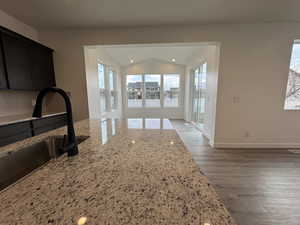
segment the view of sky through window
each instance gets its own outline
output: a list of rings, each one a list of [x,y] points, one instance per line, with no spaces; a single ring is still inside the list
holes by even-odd
[[[286,96],[284,108],[286,110],[299,110],[300,108],[300,43],[299,41],[295,41],[293,45],[290,63],[290,67],[289,71],[287,87],[286,92]]]

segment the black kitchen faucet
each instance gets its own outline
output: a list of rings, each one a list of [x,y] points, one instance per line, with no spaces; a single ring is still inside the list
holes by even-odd
[[[51,88],[46,88],[40,91],[40,93],[38,94],[33,114],[32,116],[35,117],[41,117],[42,115],[42,105],[44,97],[50,92],[55,92],[60,94],[64,99],[66,108],[67,118],[68,143],[67,146],[63,147],[61,150],[64,152],[68,152],[68,156],[74,156],[78,154],[78,150],[76,138],[73,123],[72,112],[72,108],[70,99],[66,92],[63,90],[58,88],[50,87]]]

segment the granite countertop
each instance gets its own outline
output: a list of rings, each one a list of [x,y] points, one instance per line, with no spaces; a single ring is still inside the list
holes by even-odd
[[[2,125],[6,125],[19,122],[27,121],[37,119],[39,118],[33,117],[32,118],[32,113],[30,114],[13,115],[7,116],[1,116],[0,119],[0,126]],[[67,112],[44,112],[42,117],[48,117],[52,116],[59,115],[66,113]]]
[[[209,181],[196,164],[178,136],[175,130],[170,129],[166,130],[127,129],[127,123],[119,120],[83,120],[75,124],[76,136],[87,135],[91,137],[79,145],[79,155],[69,158],[65,155],[57,159],[54,159],[25,178],[4,190],[0,194],[0,225],[39,225],[43,224],[68,225],[75,224],[100,225],[119,225],[123,224],[142,225],[172,224],[181,225],[189,224],[202,225],[235,225],[234,221],[217,195]],[[0,151],[15,151],[21,148],[41,141],[50,136],[65,134],[67,128],[63,127],[7,146],[1,147]]]

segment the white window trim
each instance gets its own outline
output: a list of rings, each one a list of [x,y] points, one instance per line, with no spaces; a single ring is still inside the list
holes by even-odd
[[[163,79],[164,75],[179,75],[179,89],[178,104],[177,106],[164,106],[164,87],[163,85],[162,88],[163,95],[162,99],[163,103],[161,104],[163,104],[163,108],[169,109],[178,108],[182,107],[182,95],[183,97],[182,90],[183,90],[182,85],[182,75],[178,73],[179,74],[174,73],[172,73],[167,74],[162,74],[162,79],[165,80]],[[164,84],[164,80],[162,83],[162,85]]]
[[[145,80],[145,75],[148,75],[152,73],[140,73],[138,74],[125,74],[125,79],[123,79],[123,83],[125,91],[124,95],[126,104],[125,102],[126,109],[177,109],[183,107],[182,97],[183,95],[182,89],[183,90],[182,74],[180,73],[169,73],[161,74],[155,73],[155,75],[160,75],[161,82],[160,87],[161,85],[160,92],[160,107],[146,107],[145,100],[145,84],[144,86],[143,84],[142,99],[142,106],[140,107],[128,107],[128,101],[127,82],[127,76],[134,75],[138,75],[142,76],[142,83],[144,84]],[[179,75],[179,88],[178,105],[176,106],[165,106],[164,103],[164,75],[176,75],[174,74]]]
[[[103,111],[100,108],[101,114],[109,112],[112,112],[118,109],[118,105],[119,103],[118,99],[116,96],[116,107],[114,108],[112,107],[111,102],[111,96],[110,91],[111,93],[110,86],[110,77],[109,73],[110,69],[113,73],[113,76],[115,89],[114,91],[116,95],[118,97],[118,92],[117,85],[118,87],[117,76],[117,72],[114,68],[114,66],[102,63],[98,63],[98,65],[102,64],[104,67],[104,88],[100,88],[99,86],[100,95],[104,95],[105,100],[104,105],[105,103],[105,111]],[[98,72],[99,74],[99,71]]]
[[[190,112],[189,113],[190,119],[193,123],[193,113],[194,105],[193,107],[194,91],[194,78],[196,69],[199,69],[200,74],[203,68],[204,64],[206,64],[206,78],[207,80],[207,76],[208,72],[207,73],[208,68],[208,64],[207,60],[203,60],[201,63],[194,67],[189,71],[190,81],[189,85],[190,93],[189,108]],[[204,105],[205,111],[206,114],[207,106],[207,102],[206,100]],[[207,82],[206,84],[206,88],[204,89],[206,92],[207,95]],[[200,130],[202,130],[201,128]]]

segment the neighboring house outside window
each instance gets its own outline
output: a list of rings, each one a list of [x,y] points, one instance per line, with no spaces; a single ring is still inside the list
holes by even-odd
[[[129,108],[142,107],[147,107],[151,108],[153,107],[157,108],[164,107],[179,107],[180,87],[180,74],[145,74],[143,75],[127,75],[126,81],[127,87],[127,105]],[[164,85],[161,84],[163,80]]]

